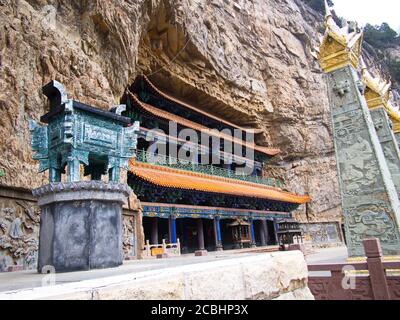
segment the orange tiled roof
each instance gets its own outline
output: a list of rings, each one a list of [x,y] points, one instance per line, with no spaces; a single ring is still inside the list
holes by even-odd
[[[272,156],[276,155],[280,153],[280,149],[269,148],[267,147],[258,146],[254,144],[247,143],[244,141],[211,129],[205,126],[201,125],[197,123],[174,114],[168,112],[143,102],[139,100],[136,96],[129,92],[132,102],[144,110],[157,117],[178,123],[184,127],[191,128],[198,131],[202,131],[212,136],[216,136],[253,149],[268,155]]]
[[[280,189],[245,181],[215,176],[199,173],[186,171],[139,162],[132,160],[130,162],[130,172],[142,179],[156,185],[165,187],[217,193],[273,200],[297,204],[304,204],[311,200],[309,196],[302,196],[287,192]]]
[[[138,75],[135,80],[133,87],[138,81],[142,80],[149,86],[152,91],[165,99],[180,105],[186,108],[193,110],[206,116],[213,119],[235,128],[237,128],[243,131],[247,131],[251,130],[240,126],[230,122],[220,117],[214,115],[210,113],[191,105],[169,95],[158,88],[144,75]],[[255,129],[254,132],[256,134],[264,132],[262,129]]]

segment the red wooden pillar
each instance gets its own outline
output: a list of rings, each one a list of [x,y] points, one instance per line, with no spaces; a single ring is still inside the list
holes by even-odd
[[[205,250],[204,239],[204,233],[203,222],[201,218],[199,218],[198,217],[197,222],[198,241],[199,248],[196,252],[195,250],[195,256],[200,256],[207,255],[207,250]]]
[[[200,217],[197,221],[197,227],[198,239],[198,243],[199,249],[197,250],[205,250],[204,237],[204,233],[203,222],[201,218]]]
[[[373,294],[375,300],[390,300],[390,296],[386,278],[385,269],[384,271],[382,256],[382,252],[379,240],[375,238],[365,239],[363,242],[365,253],[367,257],[367,262]]]
[[[151,244],[158,244],[158,219],[157,217],[153,217],[152,219],[151,230]]]

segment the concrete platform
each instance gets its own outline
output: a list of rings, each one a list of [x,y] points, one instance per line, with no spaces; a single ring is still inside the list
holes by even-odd
[[[347,247],[343,246],[339,247],[337,247],[318,249],[314,249],[313,253],[306,255],[306,260],[308,264],[320,264],[327,263],[325,264],[334,263],[344,263],[347,261],[348,257]]]
[[[344,263],[347,261],[348,257],[347,247],[343,246],[339,247],[327,248],[319,249],[315,249],[313,253],[305,256],[306,261],[308,265],[311,264],[325,264]],[[316,272],[309,272],[309,276],[320,276],[322,277],[329,276],[332,274],[328,271],[320,271]]]
[[[98,299],[102,300],[119,299],[139,300],[143,299],[194,300],[206,300],[285,299],[314,299],[307,285],[308,272],[303,254],[299,251],[266,253],[219,254],[200,257],[186,256],[170,259],[131,261],[115,269],[83,271],[57,274],[41,275],[30,272],[21,272],[2,274],[0,280],[1,287],[0,300],[9,299],[80,299],[89,300]]]
[[[102,269],[86,271],[81,271],[65,273],[56,273],[52,280],[52,275],[48,275],[38,274],[35,270],[0,273],[0,292],[45,286],[51,284],[63,284],[93,279],[115,276],[119,276],[149,271],[153,271],[194,264],[199,264],[217,261],[233,259],[240,257],[247,257],[260,255],[270,252],[277,252],[278,246],[271,246],[269,247],[261,247],[227,251],[209,252],[207,256],[195,257],[194,254],[188,254],[177,257],[162,259],[155,259],[133,260],[125,261],[123,265],[112,269]],[[312,254],[305,257],[308,264],[315,263],[338,263],[345,262],[347,258],[347,247],[334,247],[336,248],[318,249]]]
[[[64,273],[56,273],[54,279],[54,284],[60,284],[112,276],[122,275],[147,271],[181,266],[198,263],[202,263],[227,259],[233,259],[239,256],[247,256],[269,252],[274,252],[278,250],[277,246],[261,247],[253,249],[234,250],[213,252],[209,252],[207,256],[195,257],[194,254],[187,254],[176,257],[161,259],[128,260],[121,266],[109,269],[102,269],[86,271],[80,271]],[[0,273],[0,292],[21,289],[37,287],[48,284],[51,279],[49,275],[38,274],[36,270],[30,270],[28,271],[21,271]]]

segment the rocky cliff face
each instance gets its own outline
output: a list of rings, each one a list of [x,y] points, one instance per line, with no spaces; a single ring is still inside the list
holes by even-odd
[[[45,176],[36,174],[37,163],[32,160],[29,141],[28,118],[37,119],[47,111],[45,98],[40,92],[41,86],[54,79],[63,83],[71,97],[96,106],[107,108],[118,102],[124,91],[138,73],[143,73],[165,90],[191,103],[239,124],[263,129],[263,134],[257,138],[257,143],[280,148],[283,153],[267,164],[266,175],[284,178],[290,191],[309,194],[314,199],[307,207],[301,208],[296,216],[303,221],[340,220],[340,203],[328,102],[324,77],[317,63],[311,55],[311,50],[316,43],[321,26],[320,18],[297,0],[182,0],[176,1],[164,0],[107,0],[85,1],[45,0],[18,1],[0,0],[0,146],[0,168],[4,169],[6,176],[0,179],[1,184],[24,187],[37,187],[46,180]]]

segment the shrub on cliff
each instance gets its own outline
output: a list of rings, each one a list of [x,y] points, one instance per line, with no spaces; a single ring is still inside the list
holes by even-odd
[[[324,0],[302,0],[306,3],[312,8],[317,11],[323,13],[321,14],[325,14],[325,9]],[[328,4],[331,6],[333,6],[333,4],[332,0],[328,0]]]
[[[390,28],[390,26],[386,23],[382,23],[382,26],[374,26],[370,24],[366,24],[364,31],[364,40],[374,47],[380,49],[386,49],[394,45],[399,44],[399,36],[396,31]]]
[[[389,71],[392,77],[392,80],[394,80],[398,83],[400,83],[400,61],[399,59],[389,58],[386,63],[389,69]]]

